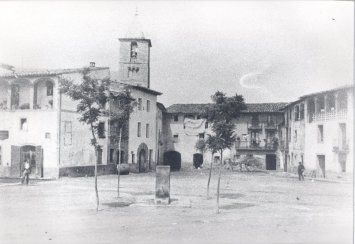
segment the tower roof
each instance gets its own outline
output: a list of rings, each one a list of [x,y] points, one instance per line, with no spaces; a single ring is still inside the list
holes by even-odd
[[[140,21],[139,18],[138,11],[137,8],[133,19],[126,34],[126,38],[135,39],[145,39],[142,26]]]

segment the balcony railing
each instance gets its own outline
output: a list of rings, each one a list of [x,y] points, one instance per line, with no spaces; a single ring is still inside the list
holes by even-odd
[[[269,142],[264,140],[265,141],[250,140],[240,140],[242,141],[237,141],[235,146],[237,150],[244,150],[242,149],[251,150],[277,150],[279,145],[278,146],[278,142],[270,141]]]
[[[333,120],[338,119],[346,119],[347,117],[347,110],[345,109],[341,109],[343,110],[335,111],[321,112],[316,114],[312,114],[312,121],[310,122],[321,122]]]
[[[251,130],[262,130],[262,126],[261,123],[252,123],[248,125],[248,129]]]

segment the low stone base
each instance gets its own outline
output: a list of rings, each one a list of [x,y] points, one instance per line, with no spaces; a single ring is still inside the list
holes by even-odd
[[[59,177],[79,177],[90,176],[94,176],[95,171],[95,167],[94,165],[91,165],[87,166],[79,166],[65,167],[61,167],[59,170]],[[110,164],[106,165],[98,165],[97,171],[98,169],[98,175],[102,175],[117,174],[117,165],[115,164]],[[125,171],[120,174],[127,174],[127,171]]]
[[[168,198],[155,198],[155,204],[159,205],[162,204],[160,205],[165,205],[170,204],[170,197]]]

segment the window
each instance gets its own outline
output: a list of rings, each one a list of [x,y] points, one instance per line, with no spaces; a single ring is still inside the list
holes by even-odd
[[[318,125],[318,143],[323,143],[324,141],[323,126],[324,125]]]
[[[121,151],[121,157],[120,155],[120,151],[117,151],[116,154],[116,164],[119,164],[119,161],[121,165],[122,164],[124,163],[124,151]]]
[[[109,162],[112,163],[114,159],[113,160],[114,154],[114,149],[110,149],[110,151]]]
[[[177,122],[178,120],[178,115],[174,115],[174,121]]]
[[[64,145],[72,145],[72,125],[71,121],[65,121],[64,124]]]
[[[136,163],[135,162],[135,155],[132,151],[131,156],[132,154],[132,164]]]
[[[289,135],[288,139],[289,143],[291,140],[291,128],[287,129],[289,130],[289,134],[288,132]]]
[[[176,143],[178,142],[179,138],[178,134],[174,134],[176,135],[173,135],[173,142]]]
[[[146,124],[146,138],[149,138],[149,124]]]
[[[137,129],[137,137],[141,137],[141,124],[142,123],[138,122]]]
[[[130,78],[133,76],[133,71],[131,67],[128,67],[128,70],[127,77]]]
[[[101,138],[105,138],[105,122],[99,122],[98,127],[98,137]]]
[[[191,119],[195,119],[195,116],[191,114],[187,114],[189,115],[185,115],[184,118],[185,119],[186,118]]]
[[[97,150],[98,150],[97,155],[98,159],[97,157],[97,164],[102,164],[102,152],[103,152],[102,148],[99,147]]]
[[[301,103],[300,106],[300,120],[303,120],[304,118],[304,103]]]
[[[50,139],[51,138],[51,134],[48,132],[46,132],[45,135],[45,139]]]
[[[205,133],[199,133],[199,139],[204,139],[205,135]]]
[[[142,110],[142,98],[138,98],[138,110]]]
[[[47,96],[53,96],[53,86],[52,82],[48,81],[47,81],[46,85],[47,89]]]
[[[208,122],[206,120],[205,125],[205,129],[209,128],[208,127]]]
[[[20,130],[27,131],[28,130],[27,119],[25,118],[21,118],[20,121]]]
[[[197,120],[201,118],[200,114],[199,116],[198,114],[196,118]]]
[[[294,108],[294,120],[297,121],[299,120],[299,107],[297,104]]]
[[[147,112],[150,112],[150,100],[147,100],[147,103],[146,108]]]
[[[296,144],[297,140],[297,130],[295,130],[294,133],[294,141]]]

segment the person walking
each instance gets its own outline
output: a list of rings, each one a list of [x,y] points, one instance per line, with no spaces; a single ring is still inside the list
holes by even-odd
[[[299,181],[302,181],[300,180],[304,181],[304,172],[305,168],[302,162],[299,162],[298,171]]]
[[[21,182],[23,185],[26,181],[26,185],[30,184],[29,183],[30,166],[30,165],[28,161],[29,160],[25,160],[24,164],[24,168],[23,175],[21,181]]]

